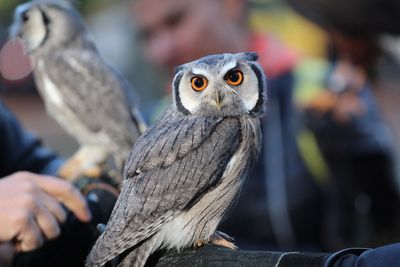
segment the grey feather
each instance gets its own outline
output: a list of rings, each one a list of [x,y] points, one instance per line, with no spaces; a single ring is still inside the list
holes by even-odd
[[[167,221],[180,210],[187,209],[196,202],[197,198],[217,184],[230,158],[237,149],[240,140],[238,122],[236,118],[225,120],[218,118],[187,117],[180,116],[171,122],[160,121],[149,129],[138,141],[127,164],[123,186],[117,205],[106,228],[121,229],[119,233],[106,231],[100,239],[105,241],[97,243],[108,247],[102,257],[97,259],[93,266],[100,266],[132,246],[154,234],[161,225]],[[236,140],[229,148],[224,143]],[[212,155],[208,153],[213,149],[217,152]],[[176,140],[180,140],[177,146]],[[94,251],[100,250],[95,247]]]
[[[124,258],[123,259],[118,265],[118,267],[139,267],[144,266],[147,260],[151,253],[153,248],[157,241],[155,237],[153,236],[141,244]]]

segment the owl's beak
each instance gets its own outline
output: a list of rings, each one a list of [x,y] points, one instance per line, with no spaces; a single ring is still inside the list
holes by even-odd
[[[223,99],[223,97],[219,91],[216,91],[215,94],[215,98],[216,104],[218,109],[221,110],[221,103]]]

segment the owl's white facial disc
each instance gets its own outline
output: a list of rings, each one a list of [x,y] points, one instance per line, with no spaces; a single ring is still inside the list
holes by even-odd
[[[180,66],[174,81],[174,98],[177,109],[185,114],[221,115],[222,116],[235,116],[245,114],[258,114],[263,111],[265,83],[265,78],[262,69],[255,61],[253,54],[245,53],[235,54],[212,55],[184,65]]]
[[[29,52],[36,50],[43,43],[47,36],[47,25],[48,21],[43,12],[36,6],[32,6],[30,2],[19,6],[15,12],[15,20],[14,24],[11,28],[11,33],[12,37],[19,37],[23,40],[27,50]]]

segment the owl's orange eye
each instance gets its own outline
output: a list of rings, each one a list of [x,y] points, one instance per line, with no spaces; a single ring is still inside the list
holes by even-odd
[[[243,73],[239,70],[231,70],[226,74],[224,78],[227,84],[234,86],[240,85],[243,81]]]
[[[199,76],[194,76],[191,80],[191,85],[193,89],[197,91],[201,91],[205,89],[207,87],[208,83],[208,81],[204,76],[198,75]]]

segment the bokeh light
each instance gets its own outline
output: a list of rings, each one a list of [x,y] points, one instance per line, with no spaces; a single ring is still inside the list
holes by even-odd
[[[28,76],[32,71],[33,67],[33,63],[30,58],[26,53],[24,49],[23,45],[21,41],[17,39],[13,40],[10,40],[5,43],[0,52],[0,73],[4,79],[12,81],[19,80],[24,78]]]

